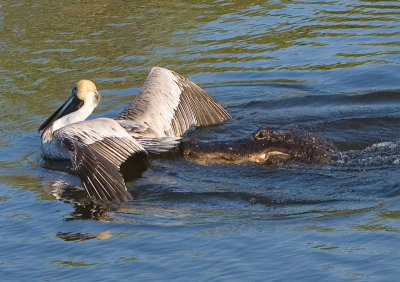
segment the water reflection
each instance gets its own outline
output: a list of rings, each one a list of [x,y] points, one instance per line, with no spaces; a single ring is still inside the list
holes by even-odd
[[[84,233],[86,234],[78,233],[59,233],[55,236],[65,241],[81,241],[79,242],[90,240],[92,239],[105,240],[112,237],[112,235],[109,231],[105,231],[97,234]]]
[[[57,199],[65,202],[83,204],[81,205],[86,205],[91,202],[89,198],[85,189],[81,186],[77,186],[67,182],[61,180],[57,180],[51,182],[44,190],[48,191],[51,194]]]

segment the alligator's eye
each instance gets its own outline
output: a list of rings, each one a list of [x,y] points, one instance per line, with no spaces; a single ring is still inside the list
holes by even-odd
[[[270,133],[270,129],[268,125],[264,125],[260,127],[255,134],[253,138],[257,140],[261,139],[265,139],[268,138],[268,137]]]
[[[257,132],[254,136],[254,138],[258,140],[261,139],[265,139],[267,136],[267,132],[263,130],[261,130]]]

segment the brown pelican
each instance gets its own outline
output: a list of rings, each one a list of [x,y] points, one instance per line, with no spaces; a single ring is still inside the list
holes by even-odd
[[[91,120],[86,120],[101,99],[94,83],[88,80],[80,80],[73,89],[64,104],[51,115],[39,128],[41,132],[43,157],[50,159],[66,159],[71,160],[73,168],[79,177],[90,198],[95,200],[110,201],[123,201],[132,199],[132,195],[127,191],[123,177],[120,171],[121,165],[132,156],[149,152],[164,152],[178,145],[184,132],[192,125],[199,126],[216,124],[228,120],[230,116],[215,99],[197,85],[175,72],[155,66],[150,72],[142,88],[137,96],[121,114],[114,118],[99,118]]]

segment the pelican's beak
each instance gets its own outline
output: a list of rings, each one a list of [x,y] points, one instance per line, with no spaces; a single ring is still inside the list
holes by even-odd
[[[62,106],[57,109],[47,120],[42,123],[38,129],[39,131],[44,130],[49,126],[55,121],[60,118],[73,112],[77,110],[83,105],[84,101],[80,100],[77,96],[76,93],[76,89],[75,87],[72,91],[72,92],[65,102],[64,102]]]

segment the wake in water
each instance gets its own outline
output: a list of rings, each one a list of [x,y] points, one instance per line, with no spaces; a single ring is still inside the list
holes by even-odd
[[[372,166],[395,165],[400,165],[400,141],[394,142],[383,142],[374,144],[362,150],[353,150],[342,152],[337,152],[337,159],[332,162],[332,165],[349,166]]]

